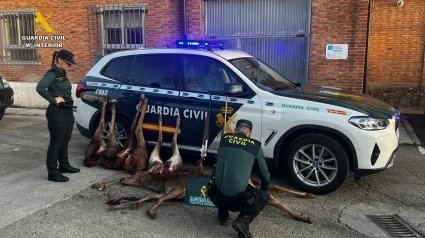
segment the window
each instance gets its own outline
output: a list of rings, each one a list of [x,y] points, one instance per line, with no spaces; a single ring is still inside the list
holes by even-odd
[[[127,57],[121,57],[113,60],[102,70],[101,74],[107,77],[123,82],[125,81],[126,77],[131,65],[132,65],[134,58],[133,56],[129,56]]]
[[[35,14],[33,10],[24,10],[20,11],[0,11],[0,25],[1,43],[2,47],[0,62],[3,63],[10,63],[14,64],[19,63],[37,63],[38,59],[37,49],[28,47],[26,46],[36,43],[34,40],[23,40],[21,36],[35,36],[36,29],[35,22]]]
[[[135,5],[124,5],[102,6],[100,9],[101,16],[102,38],[103,55],[122,50],[135,49],[142,47],[145,47],[144,22],[144,4],[137,4]]]
[[[183,62],[183,66],[185,90],[196,92],[213,92],[218,93],[223,92],[225,83],[240,82],[238,79],[238,76],[222,63],[214,59],[202,56],[194,55],[184,55],[182,58]]]
[[[126,83],[130,85],[135,85],[139,86],[159,88],[166,89],[176,89],[176,84],[175,80],[173,76],[173,55],[165,54],[147,54],[137,56],[129,73],[128,78]]]
[[[250,80],[260,88],[266,91],[272,92],[292,89],[296,87],[294,83],[286,78],[282,75],[266,64],[258,59],[252,57],[248,58],[243,58],[231,60],[229,61],[237,68]]]

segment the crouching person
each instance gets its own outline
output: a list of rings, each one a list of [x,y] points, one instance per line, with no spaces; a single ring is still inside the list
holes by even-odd
[[[253,237],[249,230],[249,225],[253,220],[263,209],[267,205],[269,197],[267,191],[269,187],[270,177],[260,142],[251,138],[252,123],[247,120],[239,120],[236,125],[234,134],[225,134],[221,139],[219,149],[217,156],[217,162],[213,172],[212,177],[209,183],[208,194],[210,199],[218,208],[218,219],[221,226],[229,219],[229,211],[240,212],[239,216],[234,221],[232,226],[238,233],[238,237]],[[251,175],[254,162],[257,162],[260,174],[261,182],[261,189],[252,187],[248,182]]]

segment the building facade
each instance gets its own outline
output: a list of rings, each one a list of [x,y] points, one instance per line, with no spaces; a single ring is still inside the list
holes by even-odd
[[[51,66],[53,51],[67,49],[75,53],[75,59],[78,64],[67,74],[72,83],[78,83],[90,69],[96,57],[119,50],[160,47],[174,47],[177,39],[199,39],[224,41],[225,47],[246,51],[264,61],[292,80],[298,82],[337,87],[371,95],[383,99],[396,106],[417,106],[420,99],[424,106],[425,97],[418,93],[424,90],[421,86],[424,75],[425,6],[423,0],[403,0],[403,6],[397,6],[397,0],[245,0],[96,0],[28,1],[1,0],[0,6],[0,75],[12,82],[35,84]],[[338,51],[339,45],[343,51]]]

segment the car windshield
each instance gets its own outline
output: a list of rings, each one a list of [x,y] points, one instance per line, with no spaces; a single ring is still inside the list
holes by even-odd
[[[237,68],[249,79],[260,88],[266,91],[271,91],[269,92],[287,90],[292,89],[297,87],[293,82],[289,80],[269,66],[263,62],[258,59],[253,57],[247,58],[239,58],[228,61],[233,64]]]

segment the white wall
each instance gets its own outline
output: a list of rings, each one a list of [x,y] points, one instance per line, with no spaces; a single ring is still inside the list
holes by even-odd
[[[14,93],[14,104],[12,107],[35,108],[43,109],[47,108],[47,107],[49,103],[42,97],[37,93],[36,88],[37,83],[19,82],[10,82],[9,80],[10,87],[13,89]],[[77,84],[72,84],[72,93],[75,95]]]

